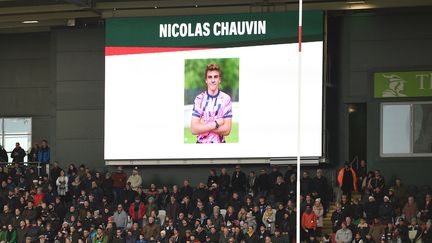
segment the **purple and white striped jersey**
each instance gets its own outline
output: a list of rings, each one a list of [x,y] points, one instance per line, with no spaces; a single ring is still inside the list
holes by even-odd
[[[201,93],[195,98],[193,111],[192,116],[200,118],[201,122],[206,124],[214,122],[217,118],[232,118],[232,104],[230,96],[220,90],[216,95],[212,96],[206,91]],[[225,143],[225,137],[213,132],[206,132],[208,133],[199,134],[197,137],[197,143]]]

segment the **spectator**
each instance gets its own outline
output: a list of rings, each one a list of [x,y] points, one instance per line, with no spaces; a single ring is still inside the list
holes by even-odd
[[[116,234],[112,240],[110,240],[110,243],[125,243],[125,239],[124,239],[122,230],[121,229],[117,229],[116,232]]]
[[[288,165],[287,169],[284,175],[284,180],[286,181],[290,181],[290,178],[291,176],[296,174],[296,171],[292,165]]]
[[[247,181],[248,181],[246,187],[247,185],[247,191],[248,195],[253,196],[257,194],[258,189],[258,185],[256,175],[254,171],[251,171],[248,176]]]
[[[57,190],[57,194],[61,197],[63,201],[66,201],[68,190],[69,192],[68,185],[69,185],[68,183],[69,179],[68,178],[65,174],[64,170],[62,170],[61,169],[60,174],[56,181]]]
[[[172,196],[171,195],[169,204],[167,205],[166,212],[167,216],[169,219],[173,219],[176,218],[180,210],[175,196]]]
[[[269,231],[268,230],[264,225],[261,225],[259,231],[257,233],[258,242],[260,243],[264,243],[267,237],[269,237],[271,235]]]
[[[284,180],[282,176],[278,176],[280,177],[277,177],[276,182],[273,186],[273,191],[274,197],[273,201],[276,203],[281,203],[285,204],[287,201],[288,200],[287,195],[288,195],[286,183],[285,184]]]
[[[219,243],[229,243],[229,239],[233,238],[232,237],[232,236],[231,232],[230,232],[228,227],[223,227],[222,230],[221,234],[219,238]]]
[[[11,153],[12,162],[24,162],[24,157],[26,156],[26,152],[21,148],[20,143],[17,142],[15,146],[15,147]]]
[[[432,219],[432,198],[431,194],[426,194],[425,197],[425,201],[423,205],[420,210],[420,218],[421,222],[426,222]]]
[[[386,242],[387,243],[397,243],[397,234],[395,234],[395,228],[393,224],[391,223],[389,223],[385,229],[384,235],[382,237],[383,240],[383,237]]]
[[[245,173],[241,171],[240,165],[236,165],[235,170],[235,171],[233,174],[231,179],[232,191],[234,192],[238,192],[241,199],[244,194],[246,185],[246,177]]]
[[[43,163],[43,164],[47,164],[50,163],[50,148],[49,148],[47,140],[43,139],[45,140],[42,140],[41,146],[37,153],[37,161]]]
[[[316,174],[316,175],[312,180],[312,190],[317,192],[318,193],[317,198],[320,198],[320,201],[323,207],[324,211],[326,211],[328,207],[329,193],[329,189],[328,191],[329,185],[326,177],[323,176],[323,172],[321,169],[317,169]]]
[[[421,242],[422,230],[417,223],[417,219],[412,217],[410,226],[408,226],[408,232],[409,242],[414,243]]]
[[[407,189],[405,185],[402,182],[400,178],[397,178],[396,177],[394,186],[390,188],[394,191],[395,202],[396,208],[402,210],[406,202],[408,194],[407,193]]]
[[[312,209],[315,214],[317,219],[316,224],[316,236],[321,236],[321,232],[323,225],[323,221],[324,209],[322,204],[320,198],[316,198],[315,202]]]
[[[351,243],[353,236],[352,238],[352,233],[347,227],[346,223],[344,221],[341,225],[341,229],[340,229],[336,232],[335,239],[336,243]]]
[[[103,232],[103,228],[101,227],[99,227],[96,232],[96,234],[93,239],[92,242],[93,243],[108,243],[108,236]]]
[[[372,237],[372,238],[375,242],[379,242],[383,234],[384,236],[385,230],[384,232],[384,227],[381,223],[379,219],[380,218],[374,218],[373,224],[370,226],[370,230],[369,233]]]
[[[193,196],[193,202],[197,202],[200,201],[203,203],[205,203],[207,201],[208,197],[208,190],[206,187],[205,183],[201,182],[200,182],[195,190],[194,189]]]
[[[208,176],[207,183],[207,187],[211,187],[214,184],[219,184],[219,180],[215,169],[211,169],[210,171],[210,175]]]
[[[122,167],[120,166],[119,165],[117,171],[112,174],[111,177],[113,184],[114,192],[113,192],[116,202],[120,201],[118,200],[124,197],[123,192],[124,188],[125,190],[127,179],[127,174],[124,172]]]
[[[332,224],[332,228],[334,233],[336,233],[341,227],[341,225],[344,220],[340,203],[337,203],[336,205],[336,209],[333,213],[331,218]]]
[[[396,227],[396,231],[399,238],[402,242],[409,242],[408,233],[408,226],[406,225],[405,220],[404,218],[400,218],[398,223]]]
[[[361,188],[361,185],[363,181],[367,176],[367,166],[366,161],[362,159],[357,165],[355,169],[356,174],[358,179],[357,182],[357,188]]]
[[[187,180],[187,179],[183,181],[183,187],[180,188],[179,193],[181,198],[185,198],[183,197],[188,196],[190,200],[191,199],[193,198],[193,189],[190,185],[189,180]]]
[[[416,202],[415,201],[413,196],[409,196],[411,197],[408,197],[408,201],[405,205],[403,209],[402,213],[404,217],[407,221],[411,222],[412,219],[417,217],[418,212],[419,213]]]
[[[241,204],[239,193],[235,192],[233,192],[231,200],[228,202],[228,206],[232,206],[234,208],[234,212],[238,212],[240,209],[242,202]],[[263,212],[265,209],[264,207]]]
[[[270,233],[273,234],[275,229],[275,223],[276,219],[275,216],[276,216],[274,212],[273,214],[273,210],[271,206],[269,205],[268,205],[263,215],[262,220],[263,223],[267,230],[269,230]]]
[[[432,227],[431,229],[432,224],[432,220],[429,219],[426,224],[426,226],[422,235],[422,241],[426,243],[427,242],[432,242]]]
[[[304,195],[311,194],[312,192],[312,180],[309,176],[309,172],[307,171],[303,171],[301,180],[300,181],[301,194]]]
[[[230,182],[231,180],[229,174],[228,176],[227,170],[226,168],[222,168],[221,171],[221,173],[218,179],[220,188],[222,193],[224,193],[228,192],[230,187],[229,188]]]
[[[164,185],[162,188],[162,192],[159,194],[158,199],[158,204],[159,208],[164,209],[166,209],[167,205],[170,201],[170,196],[171,192],[169,191],[168,187]]]
[[[340,169],[339,173],[338,174],[338,179],[339,185],[343,193],[343,194],[347,195],[349,202],[351,198],[352,191],[356,191],[356,189],[357,179],[355,171],[351,168],[349,162],[345,162],[344,168]]]
[[[367,234],[369,233],[370,229],[368,224],[367,223],[365,218],[360,218],[360,221],[358,225],[357,226],[356,232],[360,234],[362,239],[365,239]]]
[[[102,184],[100,185],[103,191],[103,197],[105,197],[110,201],[114,200],[113,199],[114,193],[113,194],[114,188],[113,181],[110,174],[106,172],[105,177],[102,181]]]
[[[11,224],[9,224],[8,223],[7,228],[4,232],[1,232],[4,234],[1,234],[0,239],[1,242],[12,243],[16,243],[17,241],[16,236],[16,232]]]
[[[267,196],[270,189],[271,184],[269,182],[269,177],[266,170],[264,168],[260,170],[260,174],[257,179],[257,182],[256,182],[258,190],[259,196]]]
[[[134,223],[138,223],[140,227],[142,224],[143,217],[145,216],[146,212],[146,208],[144,204],[140,199],[139,197],[135,197],[135,201],[134,202],[130,204],[129,210],[129,214],[131,218]]]
[[[144,239],[149,240],[152,238],[154,238],[154,239],[158,236],[160,231],[160,227],[159,225],[155,223],[155,219],[153,217],[149,217],[148,220],[148,222],[143,228]]]
[[[256,243],[258,242],[258,238],[253,227],[251,226],[249,226],[246,232],[245,237],[245,243]]]
[[[307,206],[306,204],[306,209],[302,215],[301,220],[301,225],[303,232],[303,237],[302,237],[304,240],[309,239],[310,236],[315,236],[315,232],[317,227],[317,217],[313,210],[312,211],[312,206],[308,204]]]
[[[381,223],[386,224],[393,223],[393,207],[390,202],[389,200],[390,200],[388,196],[384,196],[383,202],[379,207],[379,215]]]
[[[279,168],[275,165],[272,166],[272,171],[269,175],[268,178],[268,182],[270,185],[274,185],[276,182],[278,177],[281,176],[283,177],[283,175],[279,170]]]
[[[369,191],[369,194],[373,195],[376,200],[381,202],[384,195],[384,192],[385,182],[381,175],[380,171],[376,170],[374,173],[374,177],[370,180],[368,187]]]
[[[155,199],[156,198],[150,197],[148,199],[147,209],[146,210],[146,214],[147,218],[151,216],[151,212],[154,211],[158,212],[157,203]]]
[[[52,168],[50,170],[50,175],[51,181],[56,182],[57,179],[60,175],[60,171],[62,170],[59,166],[58,161],[54,161],[52,165]],[[56,186],[55,185],[54,182],[52,185]]]
[[[8,157],[7,152],[1,144],[0,146],[0,162],[8,162]]]
[[[132,190],[137,191],[138,191],[138,188],[141,187],[142,183],[142,178],[138,173],[138,167],[134,167],[134,169],[132,171],[132,175],[130,175],[127,181],[130,185]]]
[[[128,216],[126,212],[124,210],[122,204],[118,204],[117,206],[117,210],[114,212],[113,217],[113,221],[116,225],[117,227],[122,229],[126,227],[128,222]]]
[[[372,223],[372,220],[379,217],[379,205],[373,196],[369,196],[369,199],[367,203],[365,203],[365,213],[368,223]]]

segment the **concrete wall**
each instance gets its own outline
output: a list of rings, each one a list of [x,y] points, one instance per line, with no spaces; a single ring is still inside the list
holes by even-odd
[[[73,162],[77,164],[84,163],[94,168],[103,166],[104,104],[104,28],[98,28],[53,30],[52,34],[54,42],[52,47],[55,54],[55,77],[56,91],[55,100],[57,105],[55,110],[56,124],[56,159],[64,163],[69,163]]]
[[[334,155],[331,161],[334,165],[348,159],[348,115],[346,103],[367,103],[367,159],[370,169],[380,169],[386,175],[388,180],[395,175],[399,175],[409,184],[422,184],[431,183],[429,177],[432,166],[432,157],[418,158],[381,158],[379,154],[380,146],[380,105],[383,100],[373,98],[373,71],[412,70],[431,70],[432,62],[429,58],[432,54],[432,42],[431,21],[432,9],[401,9],[383,10],[371,12],[351,13],[333,13],[329,19],[329,34],[334,43],[330,44],[332,75],[330,82],[334,84],[334,88],[329,88],[337,97],[332,99],[333,103],[327,104],[335,106],[331,110],[330,117],[337,118],[337,131],[332,134],[335,142],[330,145]],[[386,99],[385,101],[395,101],[432,100],[430,99],[420,99],[406,98],[402,100],[394,99]]]
[[[24,34],[18,34],[0,35],[0,117],[32,117],[32,126],[33,131],[32,138],[33,141],[40,141],[45,138],[50,141],[54,141],[55,121],[56,94],[55,85],[52,75],[52,71],[51,38],[50,33],[28,33]]]

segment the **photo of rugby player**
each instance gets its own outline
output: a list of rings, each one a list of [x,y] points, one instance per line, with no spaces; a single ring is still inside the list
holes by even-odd
[[[185,111],[185,116],[191,116],[189,118],[185,117],[185,143],[197,143],[201,144],[222,143],[234,143],[238,142],[238,122],[233,122],[233,117],[235,117],[235,113],[233,113],[233,102],[237,107],[238,101],[238,59],[234,58],[208,61],[203,71],[204,82],[200,81],[202,89],[198,94],[194,95],[192,106],[190,105],[191,91],[188,92],[188,85],[185,85],[185,97],[185,102],[186,108],[191,107],[191,113]],[[231,82],[226,81],[224,68],[227,66],[227,76],[231,78]],[[187,84],[187,74],[189,70],[185,67],[185,83]],[[222,91],[222,84],[225,82],[232,85],[225,85]],[[186,62],[191,61],[197,62],[197,60],[186,60]],[[199,59],[200,63],[203,64],[203,60]],[[187,124],[190,120],[189,127]]]

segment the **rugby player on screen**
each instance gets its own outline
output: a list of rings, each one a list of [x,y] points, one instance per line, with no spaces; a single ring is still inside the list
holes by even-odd
[[[192,134],[197,135],[197,143],[207,144],[210,143],[225,143],[225,136],[230,135],[232,120],[232,104],[230,96],[219,90],[219,85],[221,82],[222,74],[219,65],[215,64],[208,64],[205,73],[205,81],[207,85],[207,90],[199,94],[194,101],[194,107],[192,113],[191,128]]]

